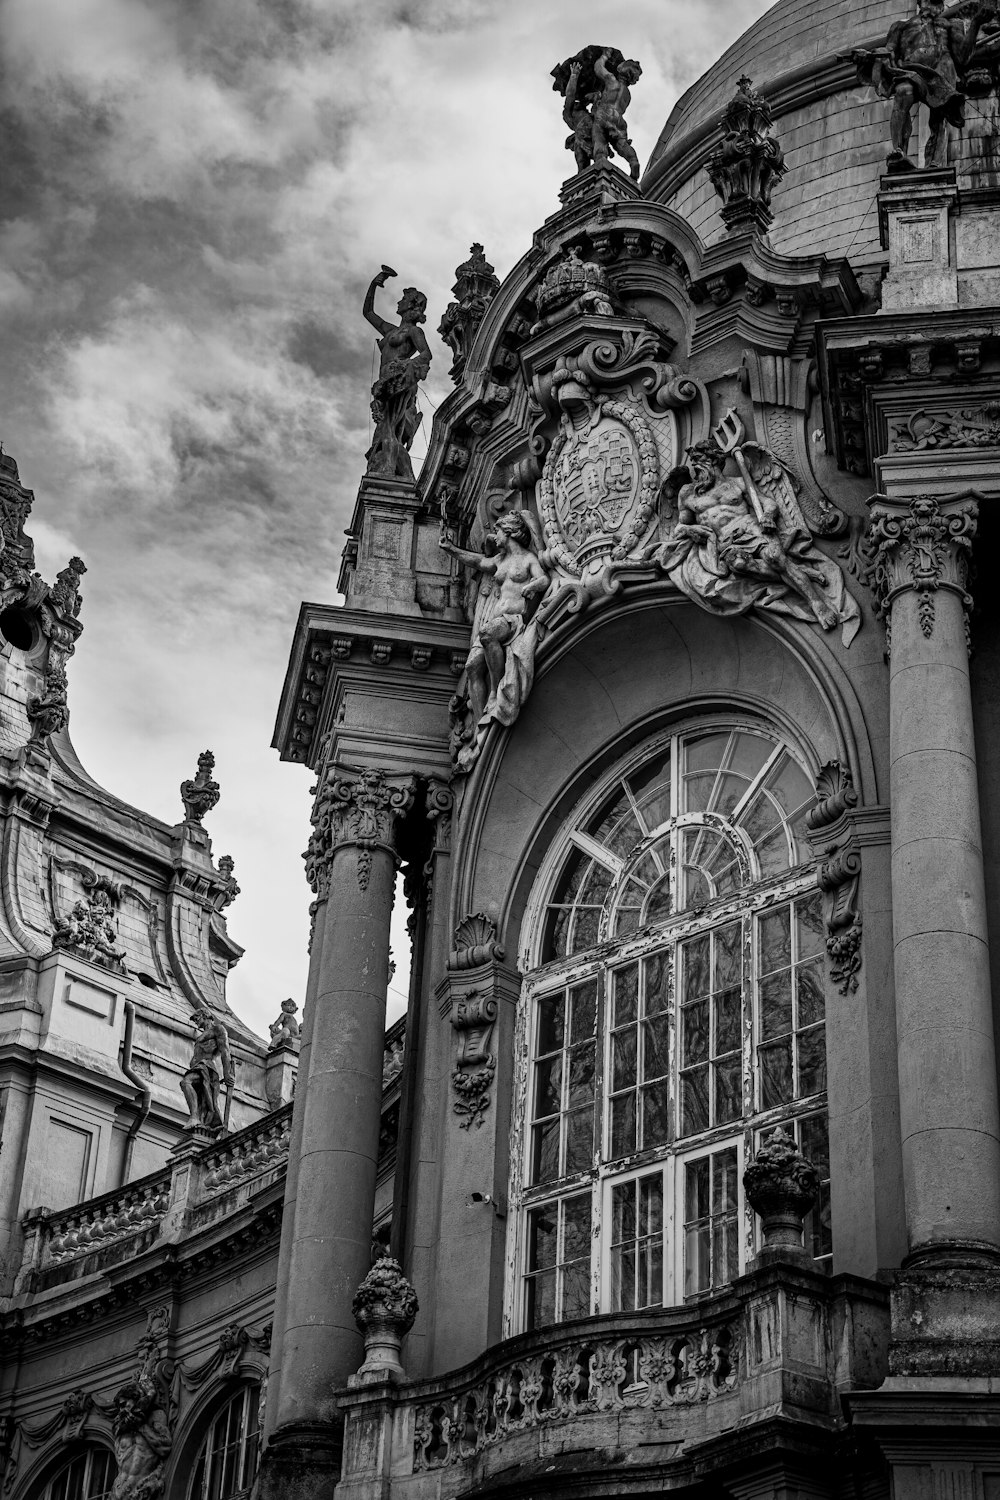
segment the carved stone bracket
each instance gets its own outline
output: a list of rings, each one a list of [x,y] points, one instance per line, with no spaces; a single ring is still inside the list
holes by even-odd
[[[461,1128],[468,1130],[474,1125],[481,1126],[490,1103],[490,1090],[496,1073],[496,1059],[492,1051],[492,1043],[498,1008],[496,999],[473,991],[465,1000],[456,1002],[452,1014],[452,1024],[459,1036],[457,1065],[451,1077],[456,1095],[453,1105],[454,1112],[461,1117]]]
[[[921,631],[927,639],[933,635],[935,616],[935,594],[943,588],[959,594],[965,612],[967,629],[972,600],[967,588],[972,543],[977,529],[978,507],[970,497],[947,502],[930,495],[918,496],[906,504],[878,494],[870,499],[870,521],[864,549],[867,564],[865,580],[871,588],[879,618],[885,622],[888,642],[891,648],[890,616],[893,599],[913,589],[919,597],[918,612]]]
[[[861,963],[862,917],[857,906],[861,871],[861,855],[857,848],[848,846],[837,851],[818,867],[817,882],[827,898],[825,916],[827,953],[830,960],[830,974],[839,992],[844,995],[857,989]]]
[[[458,971],[477,967],[493,960],[502,961],[504,957],[504,950],[497,940],[497,927],[494,920],[481,912],[466,916],[455,930],[454,947],[448,959],[448,971]]]
[[[812,831],[818,831],[836,822],[847,810],[856,806],[858,799],[853,783],[852,772],[838,761],[830,761],[821,767],[816,783],[817,802],[806,818],[806,825]]]
[[[358,850],[357,874],[360,890],[368,890],[374,849],[382,849],[398,861],[398,853],[395,842],[398,824],[413,804],[415,780],[411,775],[393,775],[380,768],[352,771],[330,767],[317,789],[311,818],[313,829],[305,854],[307,879],[318,900],[329,895],[329,872],[337,848],[354,845]]]

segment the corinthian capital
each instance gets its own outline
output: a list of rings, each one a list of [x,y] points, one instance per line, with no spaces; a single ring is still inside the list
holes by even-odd
[[[414,776],[391,774],[380,768],[368,768],[358,771],[331,767],[317,788],[311,817],[312,831],[305,855],[307,879],[313,892],[320,898],[328,893],[329,871],[335,851],[340,847],[354,845],[358,850],[358,877],[360,888],[366,890],[370,879],[373,851],[379,847],[397,858],[396,837],[399,823],[412,805],[415,786]]]
[[[967,615],[972,602],[967,587],[970,553],[977,526],[978,506],[968,497],[950,500],[934,496],[919,496],[907,502],[876,494],[870,501],[870,517],[865,546],[867,565],[866,578],[872,590],[878,615],[885,622],[888,633],[892,602],[902,593],[913,590],[919,596],[918,614],[922,633],[929,639],[933,633],[935,617],[935,594],[942,589],[954,591],[961,599]]]

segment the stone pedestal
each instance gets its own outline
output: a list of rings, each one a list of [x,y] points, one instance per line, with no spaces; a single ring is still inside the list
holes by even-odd
[[[970,1264],[983,1254],[989,1262],[1000,1243],[1000,1130],[977,778],[966,634],[968,557],[978,517],[972,500],[919,497],[908,503],[879,496],[872,502],[870,542],[874,594],[887,628],[890,653],[890,773],[894,955],[901,1130],[907,1231],[911,1263],[961,1251]]]
[[[917,171],[883,177],[878,196],[881,244],[889,253],[889,271],[882,285],[882,312],[908,312],[914,309],[942,309],[958,307],[958,274],[951,233],[951,215],[959,199],[954,168]]]
[[[262,1461],[261,1496],[328,1494],[339,1469],[340,1437],[334,1393],[360,1365],[363,1350],[351,1307],[355,1292],[369,1270],[379,1132],[390,926],[396,865],[395,840],[398,824],[413,801],[413,779],[374,770],[351,772],[330,769],[320,783],[313,812],[306,871],[318,899],[294,1108],[294,1125],[284,1211],[269,1397],[270,1439]]]

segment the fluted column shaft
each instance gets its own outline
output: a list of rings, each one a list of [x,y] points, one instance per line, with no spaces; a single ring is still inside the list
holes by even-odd
[[[890,642],[890,779],[894,958],[904,1192],[910,1252],[931,1252],[934,1246],[1000,1245],[1000,1133],[979,802],[967,644],[967,560],[976,524],[975,504],[923,496],[907,503],[878,496],[873,503],[869,539],[873,587]]]
[[[318,789],[312,817],[313,831],[306,857],[308,875],[316,895],[316,913],[296,1092],[279,1264],[281,1329],[274,1328],[272,1364],[281,1363],[269,1392],[268,1429],[278,1450],[302,1431],[332,1422],[336,1413],[333,1393],[358,1368],[364,1355],[352,1309],[353,1295],[369,1270],[380,1120],[390,929],[396,865],[395,833],[413,798],[413,778],[372,770],[345,772],[331,768]]]

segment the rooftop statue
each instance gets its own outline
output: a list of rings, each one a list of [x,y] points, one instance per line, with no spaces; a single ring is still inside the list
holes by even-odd
[[[476,730],[472,743],[459,757],[459,765],[467,770],[475,760],[485,731],[492,720],[508,726],[516,720],[533,684],[535,655],[539,637],[537,609],[551,581],[538,555],[541,548],[525,512],[514,511],[501,514],[485,544],[490,550],[479,555],[458,546],[444,524],[440,542],[442,549],[486,575],[479,589],[473,625],[473,641],[466,663],[471,718]]]
[[[234,1082],[234,1073],[226,1027],[205,1006],[192,1014],[195,1036],[191,1058],[180,1083],[190,1114],[187,1129],[199,1127],[216,1133],[223,1128],[224,1121],[218,1106],[220,1081],[216,1060],[222,1065],[221,1080],[231,1095]]]
[[[631,101],[631,88],[641,76],[642,69],[637,61],[624,58],[619,50],[591,44],[553,69],[554,88],[564,99],[563,117],[572,130],[565,146],[574,152],[578,172],[591,165],[606,166],[615,153],[629,163],[630,176],[637,181],[640,175],[640,164],[627,133],[624,117]]]
[[[404,288],[397,307],[400,322],[396,326],[374,311],[375,292],[398,273],[384,264],[369,286],[363,308],[364,318],[382,334],[377,342],[380,355],[379,375],[372,388],[372,415],[375,426],[373,441],[367,455],[367,474],[380,477],[413,479],[409,450],[421,420],[417,404],[417,386],[427,375],[432,356],[421,326],[426,320],[426,296],[413,287]]]
[[[663,486],[666,498],[677,503],[677,523],[654,555],[657,563],[683,593],[709,611],[725,614],[743,613],[755,606],[818,622],[825,631],[842,625],[844,645],[849,645],[860,625],[860,607],[847,591],[840,568],[817,549],[797,501],[791,475],[767,448],[745,440],[742,422],[732,413],[715,430],[713,440],[692,446],[686,464],[671,472]],[[738,472],[726,473],[731,458]]]
[[[912,170],[915,166],[909,155],[915,105],[926,104],[929,111],[929,131],[924,156],[925,169],[947,166],[947,125],[963,126],[965,95],[963,71],[973,59],[981,26],[994,18],[993,7],[984,6],[973,14],[968,30],[962,20],[945,14],[944,0],[918,0],[915,14],[891,25],[884,47],[871,51],[857,49],[850,55],[858,68],[859,79],[893,102],[890,124],[891,150],[888,158],[890,171]]]

